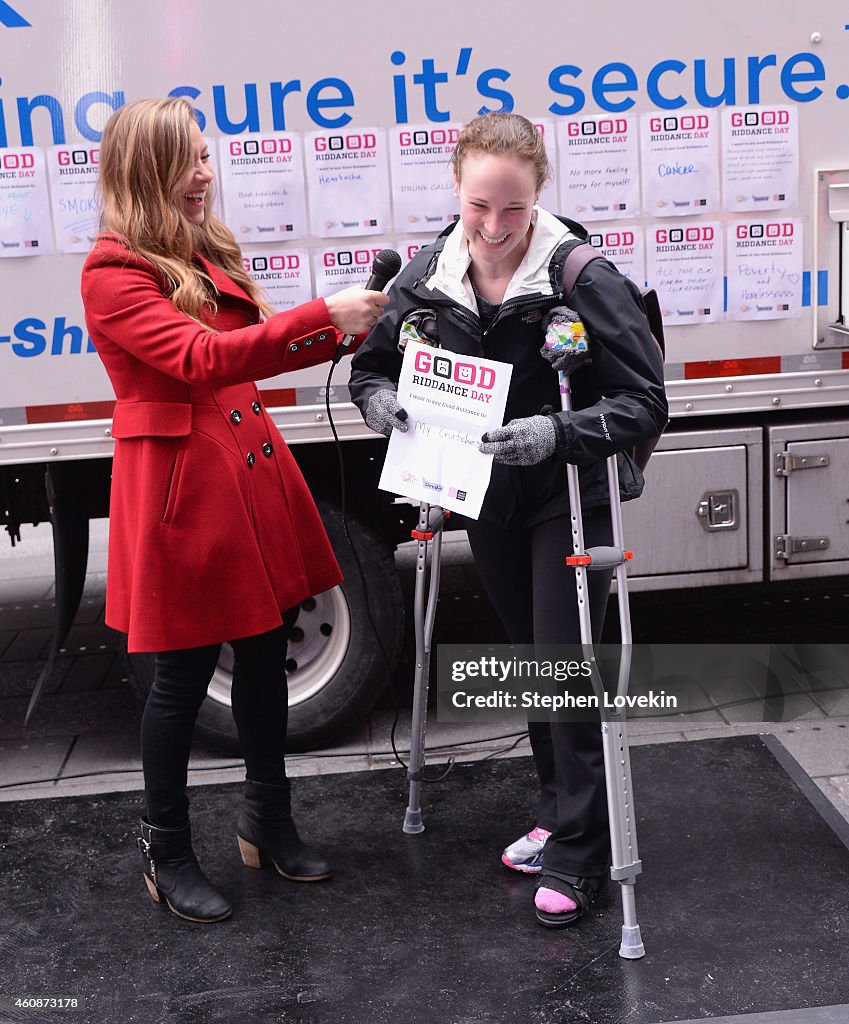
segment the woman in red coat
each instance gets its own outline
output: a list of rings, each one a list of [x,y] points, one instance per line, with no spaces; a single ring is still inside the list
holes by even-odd
[[[292,820],[284,760],[288,700],[285,673],[287,639],[301,600],[335,586],[342,577],[312,498],[288,448],[266,412],[253,381],[330,360],[342,333],[359,334],[373,325],[387,299],[382,293],[352,288],[274,316],[245,270],[233,234],[212,214],[210,157],[189,102],[179,99],[137,101],[118,110],[106,125],[99,154],[103,232],[85,263],[81,282],[87,328],[116,392],[106,622],[128,635],[128,650],[156,652],[156,676],[142,719],[141,737],[147,808],[139,844],[150,895],[187,920],[207,922],[227,918],[232,908],[202,874],[191,847],[186,780],[193,726],[224,641],[232,643],[235,656],[231,702],[246,766],[246,800],[236,825],[243,862],[258,867],[266,854],[281,875],[300,881],[330,877],[325,859],[300,841]]]

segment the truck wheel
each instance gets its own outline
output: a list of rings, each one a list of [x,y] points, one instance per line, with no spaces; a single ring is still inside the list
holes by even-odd
[[[345,578],[340,586],[302,602],[289,643],[287,663],[289,710],[287,749],[292,752],[322,747],[357,725],[372,710],[390,675],[381,645],[393,671],[400,657],[404,632],[404,611],[402,593],[391,552],[386,544],[355,520],[348,519],[349,532],[366,577],[366,591],[343,528],[339,510],[319,502],[320,512]],[[206,747],[225,753],[239,754],[239,745],[231,710],[232,648],[224,643],[214,675],[198,717],[195,735]],[[130,685],[144,700],[153,683],[154,661],[153,654],[129,654],[127,659]]]

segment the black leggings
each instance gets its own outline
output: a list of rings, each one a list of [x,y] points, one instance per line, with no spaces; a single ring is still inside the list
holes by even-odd
[[[145,705],[141,726],[141,744],[148,818],[154,825],[168,828],[181,827],[188,818],[187,771],[195,722],[218,660],[221,644],[157,653],[154,682]],[[232,709],[248,779],[260,782],[281,783],[286,780],[284,760],[288,711],[288,695],[285,670],[289,634],[297,614],[297,608],[284,613],[282,627],[256,636],[233,640],[234,662],[232,689]]]
[[[572,553],[570,519],[564,515],[531,528],[510,530],[480,521],[467,523],[469,541],[485,589],[513,644],[579,644],[581,639],[574,570],[564,564],[564,555]],[[544,849],[543,870],[553,874],[600,876],[606,871],[610,853],[604,770],[600,724],[552,721],[529,723],[529,734],[540,783],[540,798],[537,823],[553,832]],[[594,641],[599,642],[613,571],[587,572],[587,586]],[[605,507],[584,517],[585,547],[612,544],[609,512]]]

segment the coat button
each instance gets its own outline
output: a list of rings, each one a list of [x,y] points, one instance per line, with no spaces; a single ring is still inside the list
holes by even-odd
[[[246,458],[247,463],[248,467],[253,467],[256,460],[255,456],[253,452],[248,452]]]
[[[230,412],[230,416],[231,420],[234,424],[239,424],[242,419],[242,413],[237,409],[235,409]]]
[[[253,412],[257,415],[261,415],[261,406],[259,401],[255,400],[252,404],[251,408]]]
[[[262,451],[263,455],[267,457],[271,457],[273,453],[273,448],[270,442],[265,442],[262,447]]]

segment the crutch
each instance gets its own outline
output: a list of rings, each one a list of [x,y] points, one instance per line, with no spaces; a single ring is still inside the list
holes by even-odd
[[[566,563],[575,569],[581,640],[584,655],[593,666],[593,685],[601,707],[605,704],[603,687],[594,656],[586,575],[587,571],[615,568],[621,639],[617,696],[627,696],[630,674],[632,638],[625,563],[633,553],[624,549],[622,519],[616,454],[607,458],[607,474],[610,499],[613,545],[585,549],[584,544],[578,469],[576,465],[567,462],[567,482],[570,506],[573,555],[567,556]],[[611,843],[611,879],[620,883],[623,917],[622,935],[619,953],[622,958],[637,959],[645,955],[636,913],[635,889],[636,877],[642,870],[637,848],[636,829],[626,717],[622,708],[615,708],[601,725]],[[559,377],[562,410],[571,411],[570,374],[560,370]]]
[[[403,825],[403,833],[414,834],[424,832],[420,803],[421,784],[424,766],[431,641],[438,597],[443,526],[449,513],[441,508],[420,502],[418,528],[411,531],[411,537],[418,541],[416,563],[414,599],[414,621],[416,660],[411,728],[410,754],[407,774],[409,782],[409,797]],[[428,567],[428,543],[432,541],[433,546]]]

